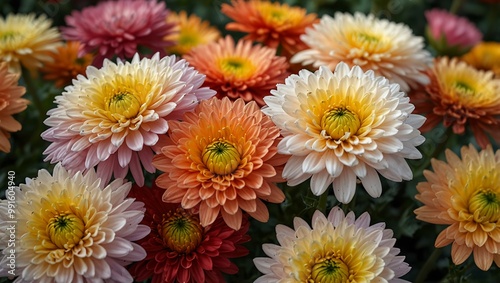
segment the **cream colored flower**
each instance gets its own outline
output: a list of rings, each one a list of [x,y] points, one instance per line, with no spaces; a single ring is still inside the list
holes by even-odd
[[[418,84],[426,84],[429,78],[420,71],[425,70],[432,61],[430,53],[424,49],[424,42],[422,37],[414,36],[408,26],[391,22],[385,19],[378,19],[371,15],[364,15],[360,13],[350,14],[337,12],[333,18],[328,15],[323,16],[319,24],[315,24],[313,28],[306,29],[306,33],[300,37],[310,48],[299,52],[291,59],[292,64],[300,62],[304,65],[312,64],[315,68],[324,65],[333,70],[339,62],[345,62],[351,67],[358,64],[364,71],[372,70],[378,75],[384,76],[392,83],[398,83],[403,91],[407,91]]]
[[[373,197],[380,197],[382,190],[381,183],[377,172],[388,179],[399,182],[412,179],[412,172],[404,158],[415,159],[421,158],[421,154],[415,147],[425,142],[418,129],[426,119],[419,115],[411,114],[414,108],[397,84],[391,84],[383,77],[376,77],[372,71],[364,73],[360,67],[356,66],[350,69],[347,64],[339,63],[333,73],[326,67],[322,67],[314,73],[304,70],[287,78],[284,85],[279,83],[276,90],[271,91],[272,95],[264,98],[268,106],[263,108],[263,112],[270,116],[275,123],[282,131],[284,138],[278,145],[278,153],[291,155],[283,170],[283,176],[292,187],[311,178],[311,190],[316,195],[321,195],[332,182],[336,198],[343,203],[350,202],[355,192],[357,179],[359,179],[366,190]]]
[[[144,215],[144,204],[126,197],[132,185],[130,182],[126,183],[121,179],[117,179],[108,185],[103,184],[94,171],[90,170],[85,174],[66,171],[61,165],[57,163],[52,174],[45,170],[40,170],[37,178],[30,179],[15,189],[16,205],[16,236],[15,242],[17,282],[103,282],[133,282],[132,278],[124,266],[143,259],[146,255],[145,249],[133,242],[146,236],[150,230],[147,226],[139,224]],[[9,249],[6,242],[1,242],[0,247],[3,251],[3,258],[0,262],[0,276],[8,276],[9,267],[7,266]],[[0,229],[4,230],[8,224],[5,214],[1,214],[2,222]],[[7,201],[0,202],[0,206],[7,206]]]

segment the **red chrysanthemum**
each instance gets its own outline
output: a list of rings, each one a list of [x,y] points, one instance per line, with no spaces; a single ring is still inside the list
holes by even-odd
[[[151,227],[151,233],[145,238],[138,242],[146,251],[147,255],[145,259],[130,266],[129,270],[136,281],[143,281],[151,277],[153,283],[168,282],[190,282],[194,283],[205,282],[224,283],[223,273],[234,274],[238,272],[237,266],[228,259],[248,255],[248,250],[241,245],[251,239],[247,234],[249,223],[246,217],[240,230],[236,231],[228,227],[220,217],[211,225],[203,228],[200,224],[199,217],[196,211],[182,209],[179,204],[167,204],[161,201],[164,190],[154,185],[152,188],[133,186],[129,195],[146,204],[145,216],[141,223]]]
[[[170,12],[165,6],[164,2],[138,0],[119,0],[102,2],[95,6],[88,7],[81,11],[74,11],[66,19],[67,27],[62,27],[61,29],[66,40],[80,41],[82,45],[79,55],[82,56],[87,53],[98,52],[93,65],[100,66],[104,58],[111,58],[115,55],[121,58],[131,58],[137,52],[139,46],[151,49],[152,53],[159,52],[164,52],[164,48],[174,44],[174,42],[163,40],[167,35],[174,32],[175,24],[164,21]]]

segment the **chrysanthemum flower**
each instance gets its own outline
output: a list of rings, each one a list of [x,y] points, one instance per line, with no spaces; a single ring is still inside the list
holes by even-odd
[[[187,112],[181,121],[169,121],[170,127],[168,145],[162,148],[161,153],[153,158],[153,165],[164,173],[156,179],[156,184],[166,190],[163,196],[164,202],[180,203],[185,210],[199,206],[201,226],[211,225],[220,214],[228,226],[236,230],[240,229],[243,210],[259,221],[266,222],[270,216],[263,200],[277,204],[284,200],[284,194],[275,183],[283,181],[281,177],[281,169],[287,158],[277,153],[277,145],[280,139],[279,130],[267,116],[263,115],[255,102],[245,103],[241,98],[232,103],[228,98],[221,99],[213,98],[199,104],[193,112]]]
[[[145,249],[133,242],[146,236],[150,231],[149,227],[139,224],[144,215],[144,204],[126,197],[132,185],[119,178],[106,186],[91,169],[85,174],[78,172],[68,172],[59,164],[55,166],[52,176],[47,170],[40,170],[37,178],[27,179],[26,183],[15,189],[16,203],[16,221],[15,258],[17,282],[103,282],[130,282],[134,280],[124,266],[143,259],[146,255]],[[7,276],[10,269],[7,266],[9,250],[6,243],[1,243],[3,254],[0,267],[0,276]],[[7,219],[1,219],[2,231],[9,225]],[[7,201],[1,201],[1,205],[7,206]]]
[[[206,99],[214,95],[214,91],[207,88],[200,88],[205,78],[182,60],[177,61],[174,55],[160,59],[158,52],[151,59],[145,58],[141,60],[137,54],[130,63],[120,61],[116,64],[106,59],[103,67],[99,69],[89,65],[86,73],[87,77],[79,75],[72,85],[66,87],[64,92],[55,99],[57,107],[48,111],[49,116],[44,123],[51,128],[42,133],[43,139],[52,142],[44,153],[51,162],[62,162],[66,168],[84,171],[97,165],[97,174],[106,182],[110,180],[112,174],[117,178],[124,178],[129,170],[137,183],[141,186],[144,181],[143,168],[150,173],[156,171],[151,163],[154,152],[159,151],[157,145],[165,136],[169,126],[167,120],[180,118],[183,112],[191,110],[195,107],[200,99]]]
[[[346,63],[351,67],[358,65],[365,71],[372,70],[378,75],[384,76],[393,83],[398,83],[403,91],[407,91],[418,84],[424,84],[428,82],[428,78],[422,73],[432,61],[430,53],[424,49],[423,37],[414,36],[408,26],[376,18],[372,15],[367,16],[357,12],[353,15],[337,12],[333,18],[328,15],[323,16],[319,24],[315,24],[313,28],[306,29],[306,33],[301,38],[310,48],[300,52],[290,59],[292,63],[312,64],[316,68],[324,65],[333,70],[340,61]]]
[[[427,120],[421,130],[425,132],[432,129],[441,122],[447,127],[452,127],[454,134],[463,134],[467,127],[471,129],[479,145],[484,148],[490,143],[486,133],[490,134],[495,140],[500,140],[500,101],[498,97],[500,90],[500,79],[493,79],[493,72],[483,72],[454,58],[450,60],[446,57],[436,59],[434,66],[425,71],[432,81],[422,89],[410,92],[410,96],[416,107],[416,112],[426,116]]]
[[[21,65],[32,72],[51,59],[50,55],[60,43],[60,34],[55,27],[51,27],[52,21],[48,19],[44,14],[37,17],[33,14],[25,15],[8,14],[6,18],[0,16],[0,61],[4,61],[8,63],[10,72],[21,73]]]
[[[178,55],[183,55],[189,52],[193,48],[197,46],[213,42],[220,38],[221,36],[220,32],[214,27],[210,26],[210,22],[204,21],[199,17],[193,14],[188,17],[186,11],[182,11],[177,14],[173,12],[168,15],[167,22],[175,24],[176,28],[174,32],[166,37],[165,40],[175,42],[175,44],[167,48],[167,52]]]
[[[28,100],[21,98],[25,93],[25,88],[18,85],[19,73],[8,73],[8,63],[0,63],[0,151],[6,152],[10,152],[11,146],[9,139],[10,137],[10,133],[21,130],[22,125],[11,116],[27,109]]]
[[[447,228],[440,233],[435,242],[436,247],[443,247],[452,243],[451,254],[453,262],[458,265],[464,262],[472,253],[476,264],[481,270],[488,270],[494,261],[500,268],[500,149],[495,154],[490,146],[479,152],[472,145],[461,147],[461,159],[449,149],[446,152],[446,162],[434,159],[431,161],[434,172],[427,170],[423,171],[427,181],[417,184],[418,193],[415,198],[425,205],[415,210],[418,219],[432,224],[447,225]]]
[[[488,70],[493,71],[496,77],[500,78],[500,42],[481,42],[475,46],[467,53],[460,58],[464,61],[478,69],[487,71]]]
[[[284,138],[278,145],[278,153],[292,155],[284,167],[283,176],[291,186],[298,185],[311,177],[311,190],[316,195],[321,195],[332,182],[336,198],[343,203],[349,203],[354,195],[358,177],[368,193],[373,197],[380,197],[382,190],[381,184],[377,171],[388,179],[395,181],[412,180],[412,172],[405,160],[421,158],[421,154],[415,147],[423,143],[424,139],[418,130],[426,118],[411,113],[414,108],[397,84],[391,84],[383,77],[376,77],[372,71],[363,72],[358,65],[350,69],[347,64],[340,63],[336,68],[334,73],[324,66],[314,73],[304,70],[286,79],[285,84],[279,84],[265,100],[268,105],[262,111],[268,115],[282,131]]]
[[[145,259],[130,266],[129,270],[137,281],[143,281],[151,277],[153,282],[179,282],[194,283],[203,282],[214,283],[225,282],[223,274],[236,274],[238,270],[237,266],[228,259],[244,256],[248,254],[248,250],[240,244],[250,241],[250,237],[246,234],[250,223],[245,219],[241,229],[236,231],[228,227],[220,217],[211,225],[202,228],[198,215],[195,211],[182,209],[179,204],[167,204],[161,201],[164,190],[155,186],[151,189],[134,186],[129,196],[133,197],[146,204],[146,212],[142,223],[150,226],[151,232],[147,237],[138,242],[148,252]]]
[[[316,14],[306,14],[306,9],[299,7],[290,7],[289,5],[276,2],[257,0],[252,0],[248,1],[242,0],[232,0],[231,5],[227,4],[222,4],[220,11],[236,22],[227,23],[226,29],[232,31],[238,31],[246,33],[245,39],[252,41],[256,41],[261,42],[270,47],[277,48],[281,45],[286,53],[292,54],[307,47],[301,40],[300,36],[304,33],[306,28],[312,26],[317,20]]]
[[[78,41],[82,43],[79,55],[82,56],[86,53],[97,52],[93,65],[100,66],[104,58],[111,59],[115,54],[120,58],[130,58],[138,51],[138,47],[147,47],[153,52],[163,52],[164,49],[174,43],[163,39],[174,30],[174,24],[165,22],[169,12],[164,2],[153,0],[148,1],[126,0],[100,2],[95,6],[86,7],[81,11],[74,11],[65,19],[68,26],[61,29],[66,40],[71,41]]]
[[[205,85],[217,91],[217,98],[229,97],[234,100],[240,98],[246,101],[256,101],[260,106],[264,105],[263,97],[269,95],[270,90],[275,88],[276,84],[282,82],[289,75],[287,71],[288,65],[285,57],[275,56],[275,49],[257,45],[252,45],[251,41],[243,40],[239,40],[235,47],[235,41],[229,36],[220,39],[216,42],[194,48],[192,51],[183,57],[200,72],[206,75]]]
[[[466,18],[455,15],[445,10],[439,9],[433,9],[425,12],[425,16],[428,23],[426,34],[430,44],[440,55],[456,56],[461,55],[480,42],[482,38],[482,34],[476,26]]]
[[[44,74],[44,79],[54,81],[56,87],[61,88],[71,84],[72,80],[76,78],[78,74],[84,74],[86,69],[92,62],[93,58],[93,54],[87,54],[80,57],[78,55],[80,43],[75,41],[71,41],[59,46],[55,52],[50,54],[53,60],[47,62],[41,70]]]
[[[340,208],[334,207],[327,217],[317,210],[312,219],[312,229],[303,219],[296,217],[294,221],[294,229],[281,225],[276,226],[277,238],[280,245],[270,244],[263,244],[263,250],[270,258],[255,258],[254,262],[256,266],[264,275],[257,279],[254,283],[276,282],[409,282],[398,278],[409,272],[410,268],[404,261],[404,256],[398,256],[400,250],[394,247],[395,241],[392,230],[385,228],[385,223],[370,224],[370,215],[366,212],[356,219],[354,213],[350,211],[346,216]]]

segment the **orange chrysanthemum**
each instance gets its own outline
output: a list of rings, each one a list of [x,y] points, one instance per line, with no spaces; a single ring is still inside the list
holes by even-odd
[[[81,57],[77,55],[81,44],[75,41],[70,41],[63,45],[58,47],[56,51],[49,56],[54,60],[47,62],[41,70],[45,74],[43,79],[55,81],[55,87],[62,88],[71,83],[72,79],[76,78],[78,74],[85,74],[86,67],[91,64],[93,59],[93,54],[87,54]]]
[[[212,27],[208,21],[204,21],[199,17],[193,14],[188,17],[186,11],[182,11],[177,14],[173,12],[170,13],[167,18],[167,22],[176,25],[175,31],[167,36],[164,40],[175,42],[175,44],[167,48],[167,52],[178,55],[183,55],[189,52],[193,48],[197,46],[213,42],[220,38],[221,36],[220,32],[214,27]]]
[[[300,40],[300,36],[304,33],[306,28],[312,26],[318,19],[316,14],[306,14],[305,8],[293,7],[283,3],[257,0],[244,1],[246,0],[232,0],[231,5],[223,4],[220,11],[235,21],[226,25],[227,30],[244,32],[248,34],[245,39],[261,42],[268,46],[275,48],[281,45],[287,53],[292,55],[296,52],[308,47]]]
[[[217,91],[217,98],[228,97],[232,99],[242,98],[246,102],[253,100],[260,106],[266,105],[262,97],[270,95],[270,90],[274,89],[278,83],[282,83],[289,74],[287,71],[288,65],[285,57],[275,56],[276,50],[271,48],[258,45],[252,46],[252,42],[247,40],[239,40],[236,46],[232,37],[227,36],[216,42],[194,48],[194,49],[183,57],[197,70],[207,76],[203,85]]]
[[[245,103],[241,98],[232,103],[228,98],[221,99],[214,98],[200,102],[193,112],[187,112],[181,121],[169,121],[170,126],[168,144],[162,148],[161,153],[153,158],[153,165],[164,173],[156,179],[156,185],[167,190],[163,195],[163,202],[180,203],[185,210],[199,206],[201,226],[211,225],[220,213],[228,226],[236,230],[240,229],[243,211],[261,222],[266,222],[270,216],[263,200],[277,204],[284,200],[284,193],[274,184],[281,181],[282,166],[288,158],[277,153],[277,145],[280,140],[279,130],[268,117],[263,114],[255,102]]]
[[[473,66],[478,69],[483,70],[490,70],[494,72],[496,77],[500,78],[500,42],[483,42],[478,44],[474,47],[466,54],[462,56],[462,60]]]
[[[28,100],[21,98],[25,92],[25,88],[21,86],[18,86],[19,73],[14,74],[8,72],[9,67],[7,63],[0,63],[0,151],[6,152],[10,152],[11,146],[9,139],[11,132],[19,131],[22,127],[20,123],[13,118],[12,115],[20,112],[26,109],[27,107]]]
[[[450,60],[446,56],[435,60],[434,66],[425,71],[430,79],[430,83],[421,89],[409,93],[411,99],[416,108],[415,112],[423,114],[428,118],[420,130],[424,132],[429,131],[442,122],[445,127],[452,127],[454,134],[463,134],[467,127],[471,129],[479,145],[484,149],[490,142],[486,133],[490,134],[495,140],[500,140],[500,102],[498,98],[500,94],[500,79],[493,79],[493,72],[486,72],[478,70],[471,66],[454,58]]]
[[[490,146],[479,152],[472,145],[462,147],[461,151],[462,159],[450,150],[445,151],[447,162],[434,159],[432,161],[433,172],[426,170],[424,174],[428,182],[418,183],[416,199],[425,205],[415,210],[417,219],[434,224],[449,225],[445,230],[440,233],[435,242],[435,247],[442,247],[452,243],[451,255],[454,263],[458,265],[462,263],[473,253],[475,263],[481,270],[488,270],[494,261],[496,265],[500,267],[500,149],[495,154]]]

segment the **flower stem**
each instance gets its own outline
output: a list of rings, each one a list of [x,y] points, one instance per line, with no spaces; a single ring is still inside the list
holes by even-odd
[[[460,9],[464,3],[466,1],[464,0],[453,0],[453,1],[450,8],[449,12],[452,14],[457,14]]]
[[[423,283],[432,269],[435,267],[435,264],[442,252],[442,248],[435,248],[434,250],[422,267],[414,283]]]

